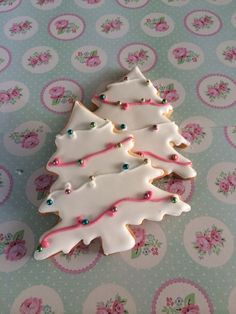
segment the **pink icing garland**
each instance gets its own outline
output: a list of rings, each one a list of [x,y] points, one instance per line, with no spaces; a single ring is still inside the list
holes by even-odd
[[[131,137],[132,136],[128,137],[122,141],[116,144],[110,143],[112,144],[108,144],[107,148],[104,149],[87,155],[84,157],[80,159],[84,161],[83,162],[81,166],[84,167],[86,166],[86,161],[92,158],[92,157],[100,155],[105,153],[116,148],[117,146],[117,144],[123,144],[129,141],[134,139],[135,138]],[[51,161],[48,165],[51,167],[52,166],[58,166],[62,167],[66,166],[77,165],[78,163],[78,161],[77,160],[68,162],[60,162],[57,158],[58,162],[59,163],[55,164],[52,162]]]
[[[187,166],[191,166],[192,164],[192,162],[191,161],[187,162],[183,162],[175,160],[165,158],[161,156],[148,151],[140,151],[138,152],[134,152],[137,154],[141,156],[143,155],[147,155],[155,158],[165,162],[178,164],[180,165]]]
[[[62,232],[64,232],[76,229],[80,227],[83,227],[90,226],[96,223],[106,215],[113,216],[114,216],[115,212],[111,209],[116,208],[116,206],[124,202],[148,202],[146,201],[155,202],[160,202],[169,199],[174,196],[168,196],[160,198],[151,199],[152,193],[153,192],[150,191],[146,192],[144,198],[135,198],[127,197],[119,200],[112,204],[108,209],[103,212],[96,218],[87,224],[85,224],[85,225],[81,223],[81,218],[79,217],[77,218],[77,222],[73,225],[57,229],[50,232],[42,238],[41,245],[43,247],[48,247],[50,243],[46,240],[49,238],[53,235]]]
[[[166,106],[170,104],[168,103],[164,103],[166,104],[161,103],[157,103],[150,99],[145,99],[144,101],[136,102],[121,102],[121,105],[124,110],[128,108],[129,106],[146,105],[150,105],[159,107],[162,106]],[[117,105],[118,101],[111,101],[104,99],[100,99],[100,96],[95,95],[94,97],[95,99],[99,99],[102,103],[110,105]]]

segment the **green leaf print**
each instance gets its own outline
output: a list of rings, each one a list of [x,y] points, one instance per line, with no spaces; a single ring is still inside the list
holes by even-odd
[[[131,252],[131,258],[133,259],[139,257],[142,251],[143,250],[139,248],[137,249],[133,249]]]
[[[186,305],[195,304],[195,295],[196,294],[192,293],[188,295],[187,295],[184,300],[185,307]]]
[[[17,231],[14,235],[13,238],[13,241],[22,240],[24,236],[24,230],[19,230],[21,231]]]

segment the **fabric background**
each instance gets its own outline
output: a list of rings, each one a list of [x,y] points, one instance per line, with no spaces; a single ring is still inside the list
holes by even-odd
[[[219,313],[236,313],[235,244],[236,167],[235,158],[236,139],[235,114],[236,95],[235,82],[236,54],[236,8],[234,0],[149,0],[62,0],[38,1],[2,0],[0,4],[0,143],[0,313],[56,313],[168,313]],[[47,193],[52,177],[46,175],[44,166],[55,149],[54,143],[55,135],[62,129],[69,117],[72,101],[76,97],[89,104],[93,94],[104,87],[108,81],[116,80],[136,63],[155,84],[161,84],[162,93],[172,101],[175,110],[172,118],[181,128],[183,133],[192,143],[192,148],[182,153],[191,159],[198,174],[196,181],[162,180],[159,185],[172,191],[179,192],[185,200],[191,202],[192,211],[179,217],[167,217],[160,223],[145,222],[136,232],[143,238],[138,251],[104,257],[100,252],[100,244],[96,240],[89,248],[79,247],[69,259],[61,255],[45,261],[36,262],[32,257],[40,235],[52,226],[56,219],[51,216],[41,216],[36,212],[41,200]]]

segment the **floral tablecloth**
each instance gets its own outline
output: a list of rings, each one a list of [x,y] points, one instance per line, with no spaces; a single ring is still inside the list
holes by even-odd
[[[1,143],[0,156],[0,313],[42,314],[63,313],[69,314],[144,313],[189,314],[236,313],[236,253],[235,249],[236,163],[235,159],[236,139],[236,91],[235,80],[236,58],[236,6],[234,0],[28,0],[0,0],[0,139]],[[147,222],[133,229],[136,236],[136,245],[131,251],[106,257],[102,255],[99,241],[95,241],[89,246],[79,245],[68,255],[59,254],[45,261],[36,262],[32,257],[40,235],[55,223],[55,217],[38,215],[37,209],[55,178],[45,171],[44,166],[55,149],[54,142],[55,135],[62,129],[69,116],[74,99],[81,99],[88,105],[94,92],[100,90],[109,82],[117,79],[135,64],[159,87],[163,96],[173,103],[174,111],[173,119],[180,125],[182,133],[193,145],[184,152],[193,162],[198,174],[197,181],[189,180],[185,181],[172,177],[162,179],[158,185],[174,193],[179,193],[184,200],[191,203],[192,211],[179,217],[167,217],[160,223]]]

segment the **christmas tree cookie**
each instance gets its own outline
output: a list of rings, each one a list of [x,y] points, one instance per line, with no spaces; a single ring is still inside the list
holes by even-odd
[[[56,136],[55,142],[57,149],[47,164],[47,170],[58,175],[58,178],[52,186],[51,191],[65,188],[65,184],[73,186],[73,189],[79,188],[83,184],[87,182],[89,177],[91,180],[101,174],[114,173],[120,172],[127,164],[130,169],[143,162],[128,153],[134,145],[133,135],[127,133],[125,134],[115,131],[113,124],[110,121],[100,118],[90,111],[76,100],[70,119],[62,133]]]
[[[140,225],[144,219],[160,222],[165,214],[177,216],[190,210],[190,206],[179,199],[178,195],[166,192],[152,185],[152,181],[164,175],[164,170],[152,167],[150,159],[141,157],[137,154],[133,155],[130,151],[133,151],[134,139],[132,134],[117,132],[110,121],[99,118],[95,114],[90,112],[81,104],[77,102],[74,107],[71,118],[66,127],[56,139],[57,150],[47,165],[48,169],[58,174],[58,178],[52,187],[50,193],[38,209],[40,213],[53,213],[58,215],[60,219],[58,224],[41,236],[39,245],[35,253],[35,259],[41,260],[49,257],[59,252],[69,253],[80,241],[87,245],[95,238],[101,238],[103,252],[107,254],[124,251],[132,248],[135,244],[135,239],[128,225]]]
[[[93,97],[92,102],[99,108],[94,112],[100,117],[109,119],[113,122],[117,129],[123,130],[124,134],[128,132],[132,133],[134,137],[134,145],[133,152],[150,159],[153,167],[162,168],[166,174],[174,173],[185,179],[195,177],[197,172],[192,168],[192,162],[175,150],[175,146],[182,147],[188,146],[189,142],[179,133],[178,126],[168,118],[173,111],[172,107],[165,99],[161,99],[156,89],[150,80],[146,79],[144,75],[140,72],[139,68],[135,67],[131,72],[124,77],[121,81],[108,85],[106,90],[102,93]]]

